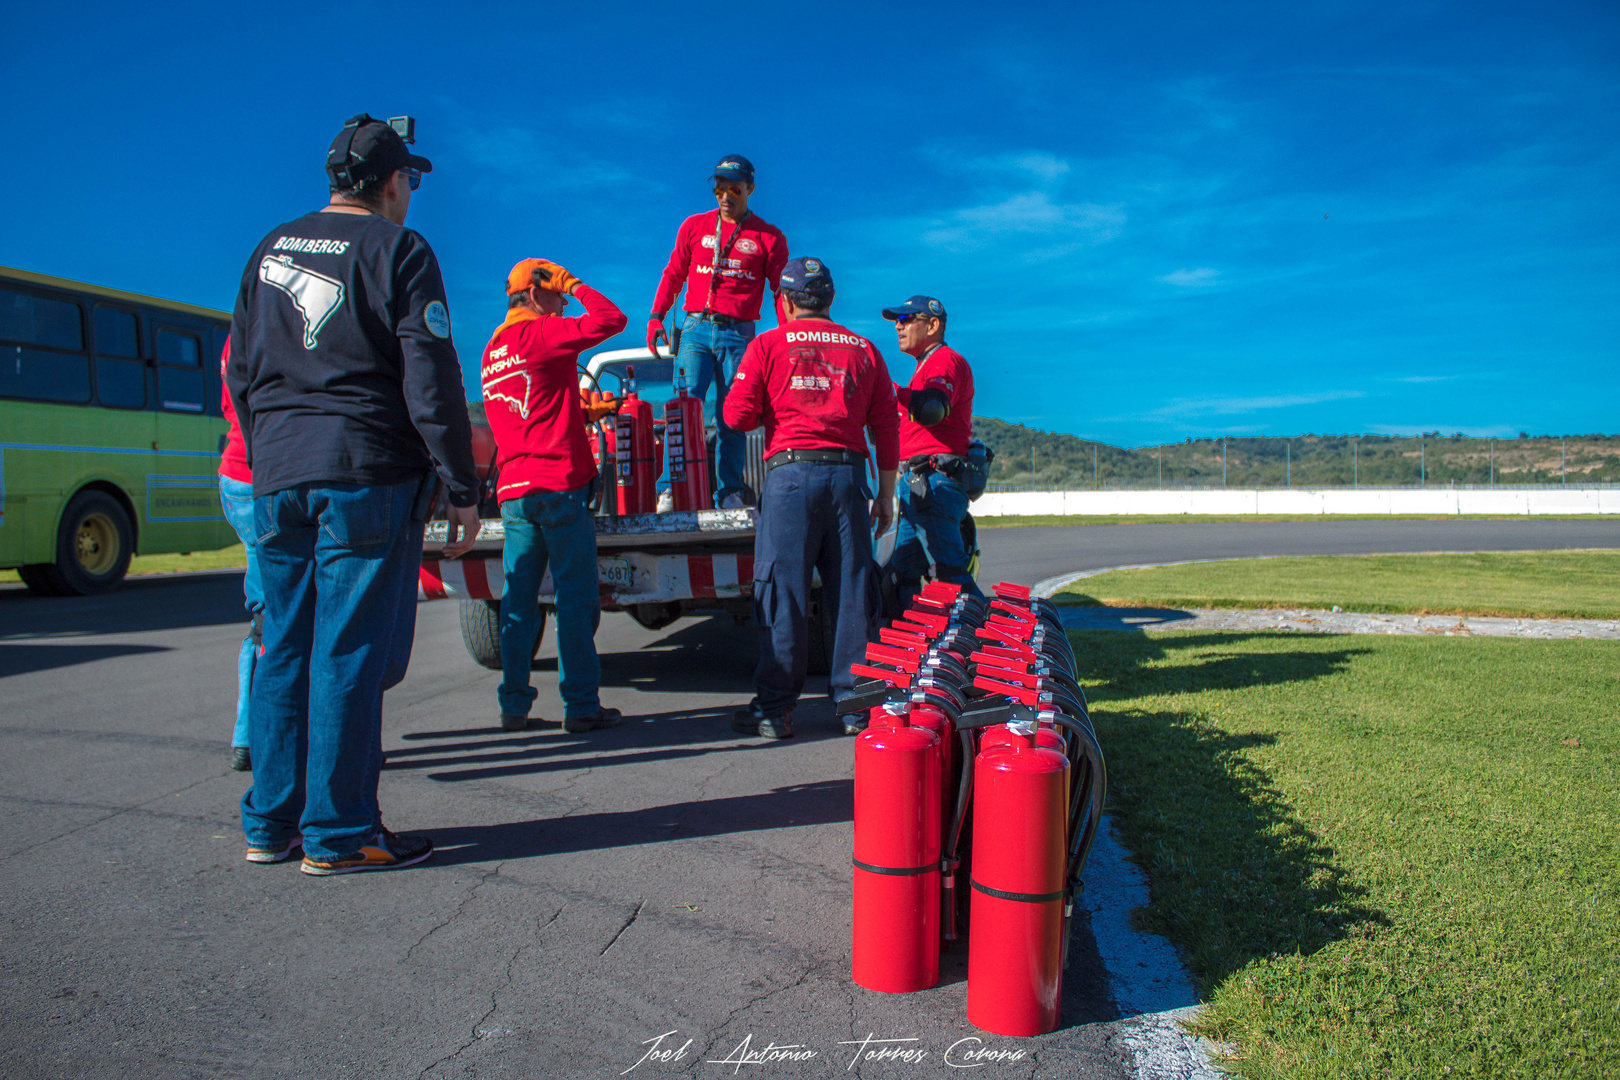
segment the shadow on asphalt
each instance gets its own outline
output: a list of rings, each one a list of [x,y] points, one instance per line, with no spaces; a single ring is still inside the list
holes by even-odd
[[[128,634],[204,626],[247,625],[241,570],[221,570],[178,575],[128,578],[118,590],[97,596],[42,597],[19,588],[0,589],[0,623],[5,637]]]
[[[700,800],[628,811],[573,815],[555,819],[433,829],[437,865],[533,858],[562,853],[595,850],[756,831],[852,821],[853,780],[827,780],[785,787],[753,795]]]
[[[1337,864],[1337,851],[1305,823],[1254,751],[1277,743],[1275,733],[1225,731],[1205,712],[1142,707],[1183,693],[1312,682],[1343,671],[1368,648],[1261,652],[1244,648],[1249,640],[1279,641],[1275,634],[1218,633],[1134,634],[1078,632],[1071,635],[1098,734],[1108,756],[1109,799],[1122,835],[1152,879],[1152,902],[1137,913],[1139,927],[1165,935],[1189,952],[1203,995],[1256,958],[1311,954],[1344,937],[1356,927],[1386,922],[1383,913],[1361,902],[1367,893]],[[1194,647],[1213,650],[1191,663],[1177,656]]]
[[[775,742],[736,733],[729,728],[733,705],[628,716],[620,726],[604,731],[575,735],[561,731],[557,721],[540,721],[538,726],[522,733],[507,732],[497,727],[406,732],[399,737],[406,742],[427,744],[388,748],[384,767],[388,771],[444,769],[450,771],[426,772],[427,778],[441,782],[462,782],[584,768],[671,761],[729,752],[765,750],[777,745]],[[830,711],[812,707],[801,710],[805,715],[796,726],[795,742],[843,738],[842,729],[831,721]],[[814,724],[822,711],[828,712],[827,723]]]
[[[165,646],[105,644],[55,644],[43,645],[0,643],[0,678],[33,672],[62,668],[109,658],[171,651]]]

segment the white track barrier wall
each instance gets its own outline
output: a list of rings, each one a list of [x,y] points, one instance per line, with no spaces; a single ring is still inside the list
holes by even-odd
[[[1620,514],[1620,488],[1520,489],[1397,488],[1346,490],[1270,489],[988,492],[970,506],[975,518],[1020,515],[1356,515],[1537,515]]]

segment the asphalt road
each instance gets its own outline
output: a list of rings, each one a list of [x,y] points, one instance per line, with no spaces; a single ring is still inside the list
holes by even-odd
[[[720,620],[685,620],[657,634],[610,615],[601,628],[605,701],[628,714],[623,727],[586,736],[498,730],[494,674],[472,666],[461,645],[455,603],[422,604],[411,674],[386,700],[383,807],[391,828],[432,834],[440,849],[431,863],[404,871],[323,879],[243,861],[236,805],[248,779],[225,769],[240,626],[240,576],[226,573],[135,580],[106,598],[43,599],[0,585],[0,908],[7,946],[0,958],[0,1075],[23,1077],[562,1077],[671,1074],[787,1077],[956,1075],[968,1048],[1023,1053],[985,1066],[979,1077],[1126,1077],[1117,1016],[1094,945],[1082,934],[1065,991],[1063,1027],[1029,1041],[985,1036],[966,1025],[963,954],[947,952],[938,988],[906,997],[867,992],[848,981],[852,749],[823,700],[806,698],[796,739],[776,745],[732,735],[728,713],[750,694],[752,631]],[[983,531],[983,579],[1031,582],[1072,569],[1235,554],[1620,546],[1616,525],[1526,522],[1098,526]],[[919,1063],[850,1064],[860,1038],[927,1054]],[[539,714],[557,716],[554,651],[543,646]],[[738,1064],[773,1043],[810,1058]],[[680,1056],[641,1060],[652,1045]]]

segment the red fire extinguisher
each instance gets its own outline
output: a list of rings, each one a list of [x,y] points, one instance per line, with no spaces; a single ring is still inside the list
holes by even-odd
[[[1034,724],[1021,724],[1017,743],[978,756],[975,763],[973,826],[975,845],[971,889],[967,1018],[976,1028],[1013,1037],[1043,1034],[1057,1028],[1060,1004],[1064,925],[1067,762],[1062,753],[1037,745]]]
[[[633,368],[627,369],[627,393],[616,420],[615,446],[616,458],[617,505],[620,514],[652,513],[656,506],[653,421],[651,405],[638,397]]]
[[[861,986],[882,992],[903,993],[930,988],[938,982],[940,891],[939,745],[934,732],[909,724],[909,702],[892,703],[881,712],[885,723],[873,723],[855,742],[855,772],[852,977]]]
[[[677,395],[665,403],[664,413],[670,487],[674,510],[691,511],[708,509],[713,505],[708,475],[703,406],[702,401],[688,394],[684,368],[680,368],[675,383]]]

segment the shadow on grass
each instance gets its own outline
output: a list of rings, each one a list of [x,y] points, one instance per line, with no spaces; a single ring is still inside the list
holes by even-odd
[[[1360,924],[1383,924],[1384,914],[1362,902],[1366,891],[1348,879],[1332,848],[1307,826],[1251,753],[1276,741],[1274,733],[1228,733],[1201,712],[1135,707],[1133,702],[1183,693],[1310,682],[1341,671],[1366,649],[1260,652],[1243,647],[1253,634],[1177,634],[1158,637],[1110,632],[1072,633],[1080,670],[1094,682],[1087,686],[1097,731],[1108,759],[1110,803],[1123,838],[1151,879],[1153,901],[1136,915],[1140,928],[1166,935],[1183,948],[1204,995],[1251,960],[1265,956],[1314,953]],[[1161,663],[1188,649],[1219,650],[1192,663]]]

